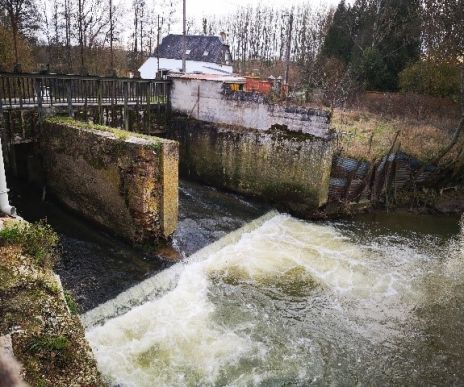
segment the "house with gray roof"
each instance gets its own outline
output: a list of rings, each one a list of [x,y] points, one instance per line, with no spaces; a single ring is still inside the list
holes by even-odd
[[[186,73],[220,74],[227,75],[233,72],[231,55],[229,45],[225,43],[223,38],[217,36],[195,35],[187,35],[185,45]],[[149,79],[155,78],[156,74],[159,70],[166,70],[176,72],[182,71],[182,59],[184,48],[183,35],[170,34],[163,39],[161,44],[156,48],[153,54],[139,69],[142,78]]]

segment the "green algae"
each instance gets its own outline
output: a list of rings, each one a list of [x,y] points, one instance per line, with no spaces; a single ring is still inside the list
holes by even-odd
[[[161,149],[163,142],[169,141],[157,137],[129,131],[98,124],[80,121],[74,119],[70,117],[58,116],[52,116],[54,117],[49,117],[44,121],[53,125],[66,125],[74,128],[88,130],[93,130],[110,133],[114,135],[116,139],[122,141],[126,141],[132,137],[143,139],[149,142],[148,145],[152,147],[157,150]]]

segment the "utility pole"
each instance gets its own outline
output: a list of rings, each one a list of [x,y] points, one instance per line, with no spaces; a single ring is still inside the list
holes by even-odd
[[[292,10],[289,16],[289,28],[287,44],[286,61],[285,81],[286,85],[288,85],[289,77],[290,55],[291,51],[291,39],[292,35],[293,17],[293,10]]]
[[[183,0],[183,39],[182,50],[183,48],[182,57],[182,72],[185,73],[186,71],[186,0]]]
[[[158,74],[160,69],[159,66],[159,52],[160,28],[160,16],[158,13],[157,18],[157,54],[157,74]]]
[[[114,63],[113,44],[113,33],[114,27],[113,22],[114,24],[113,17],[113,4],[112,0],[109,0],[110,10],[109,9],[110,29],[110,48],[111,72],[113,76],[114,74]]]
[[[81,66],[81,75],[84,71],[84,43],[83,22],[83,9],[82,0],[79,0],[78,5],[78,33],[79,39]]]

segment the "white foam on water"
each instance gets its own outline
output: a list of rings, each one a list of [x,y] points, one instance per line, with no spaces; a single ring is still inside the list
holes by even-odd
[[[234,231],[217,241],[201,249],[184,261],[180,262],[165,270],[147,279],[123,292],[113,299],[108,301],[85,313],[80,316],[82,322],[85,327],[91,327],[100,324],[109,319],[122,314],[146,301],[160,296],[176,286],[180,275],[184,271],[186,264],[193,262],[198,262],[204,260],[217,251],[228,245],[237,242],[243,234],[255,229],[278,214],[276,211],[271,211],[266,214],[235,231]]]
[[[272,284],[295,270],[311,278],[322,290],[341,302],[339,314],[345,313],[345,305],[359,304],[360,308],[353,307],[352,316],[365,314],[367,309],[373,316],[378,315],[379,325],[373,324],[364,329],[367,339],[383,340],[396,329],[383,326],[386,314],[396,321],[405,318],[404,308],[396,309],[392,306],[399,302],[411,302],[421,296],[415,285],[414,277],[427,261],[427,257],[407,248],[399,248],[387,255],[384,250],[357,245],[331,226],[303,222],[286,215],[271,213],[198,252],[185,263],[179,263],[128,291],[109,302],[81,316],[87,327],[87,337],[94,351],[100,370],[110,383],[125,386],[213,385],[224,376],[225,369],[237,369],[244,360],[252,362],[258,359],[263,364],[273,361],[269,356],[276,352],[253,334],[254,320],[249,320],[234,324],[219,320],[215,314],[217,307],[211,300],[210,292],[218,276],[249,283],[256,287]],[[270,371],[260,371],[258,365],[249,373],[238,373],[230,385],[253,385],[266,378]],[[312,357],[321,356],[318,344],[307,339]],[[260,314],[273,311],[261,311],[256,305],[248,304],[244,306]],[[128,305],[133,306],[127,313],[119,315]],[[393,258],[392,270],[385,270]],[[306,377],[306,371],[301,369],[301,378]]]

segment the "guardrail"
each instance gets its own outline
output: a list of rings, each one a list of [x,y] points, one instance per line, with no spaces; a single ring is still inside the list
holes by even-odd
[[[129,78],[114,78],[90,76],[47,74],[25,73],[0,73],[0,109],[19,109],[53,107],[67,107],[70,112],[77,107],[88,106],[109,107],[137,105],[144,106],[154,105],[158,107],[169,104],[169,93],[170,81],[164,80],[149,80]]]

